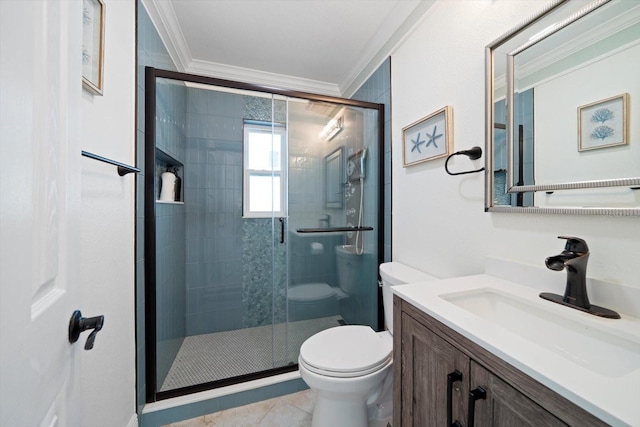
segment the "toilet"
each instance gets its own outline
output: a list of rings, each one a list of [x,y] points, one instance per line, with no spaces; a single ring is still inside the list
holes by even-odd
[[[340,310],[340,301],[344,301],[356,292],[359,285],[357,273],[362,262],[362,257],[356,254],[354,246],[346,245],[340,245],[335,248],[338,286],[332,286],[323,282],[317,282],[303,283],[292,286],[287,290],[288,312],[288,321],[295,321],[338,315]]]
[[[290,287],[287,292],[288,308],[288,321],[297,321],[337,315],[339,312],[339,298],[341,294],[341,290],[332,287],[325,283],[319,282],[315,283],[305,283]]]
[[[391,392],[393,329],[392,294],[390,287],[400,284],[435,280],[435,277],[397,262],[380,264],[380,274],[382,281],[385,331],[377,332],[368,326],[352,325],[330,328],[313,335],[302,344],[298,361],[301,377],[316,395],[312,421],[312,427],[367,427],[369,418],[368,408],[383,400],[387,401],[390,407],[391,398],[383,395]]]

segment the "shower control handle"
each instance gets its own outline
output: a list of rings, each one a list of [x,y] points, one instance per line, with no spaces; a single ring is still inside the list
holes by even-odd
[[[88,337],[84,347],[85,350],[91,350],[93,347],[97,333],[102,329],[104,322],[104,316],[102,315],[89,318],[84,318],[79,310],[75,310],[70,319],[68,333],[68,338],[70,343],[74,343],[78,340],[81,333],[92,328],[92,331]]]

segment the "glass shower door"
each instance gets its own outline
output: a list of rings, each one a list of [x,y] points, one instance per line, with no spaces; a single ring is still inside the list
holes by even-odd
[[[287,291],[289,358],[297,363],[300,345],[308,338],[322,330],[347,324],[368,325],[377,330],[379,326],[377,273],[379,243],[383,237],[379,233],[379,155],[378,111],[331,102],[318,102],[289,97],[288,108],[288,243],[287,258],[289,274]]]
[[[152,152],[153,195],[155,248],[155,314],[151,331],[155,338],[154,359],[157,397],[168,397],[180,390],[211,384],[225,384],[260,376],[290,363],[283,355],[286,339],[286,246],[282,240],[286,214],[286,103],[270,95],[194,83],[176,78],[157,78],[154,135],[153,145],[146,148]],[[178,181],[180,188],[167,191],[167,185]]]
[[[327,328],[348,324],[363,324],[379,329],[377,269],[381,247],[383,222],[380,217],[381,121],[377,107],[349,101],[315,101],[247,89],[247,85],[151,68],[146,73],[145,178],[145,344],[148,402],[295,370],[301,343],[312,335]]]

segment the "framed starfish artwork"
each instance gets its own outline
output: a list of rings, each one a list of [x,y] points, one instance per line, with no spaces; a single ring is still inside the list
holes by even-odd
[[[446,106],[441,109],[403,128],[403,167],[405,167],[427,161],[449,156],[453,144],[452,129],[453,125],[452,110],[451,106]]]

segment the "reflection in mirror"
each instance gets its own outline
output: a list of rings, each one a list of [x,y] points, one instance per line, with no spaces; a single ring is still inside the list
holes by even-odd
[[[341,146],[325,157],[325,199],[326,207],[337,209],[342,208],[343,204],[343,192],[345,180],[344,173],[344,156],[343,158],[344,147]]]
[[[640,110],[640,5],[637,0],[557,0],[537,15],[489,45],[486,50],[487,70],[487,122],[486,126],[487,180],[485,203],[487,211],[640,215],[640,120],[633,120],[631,112]]]

